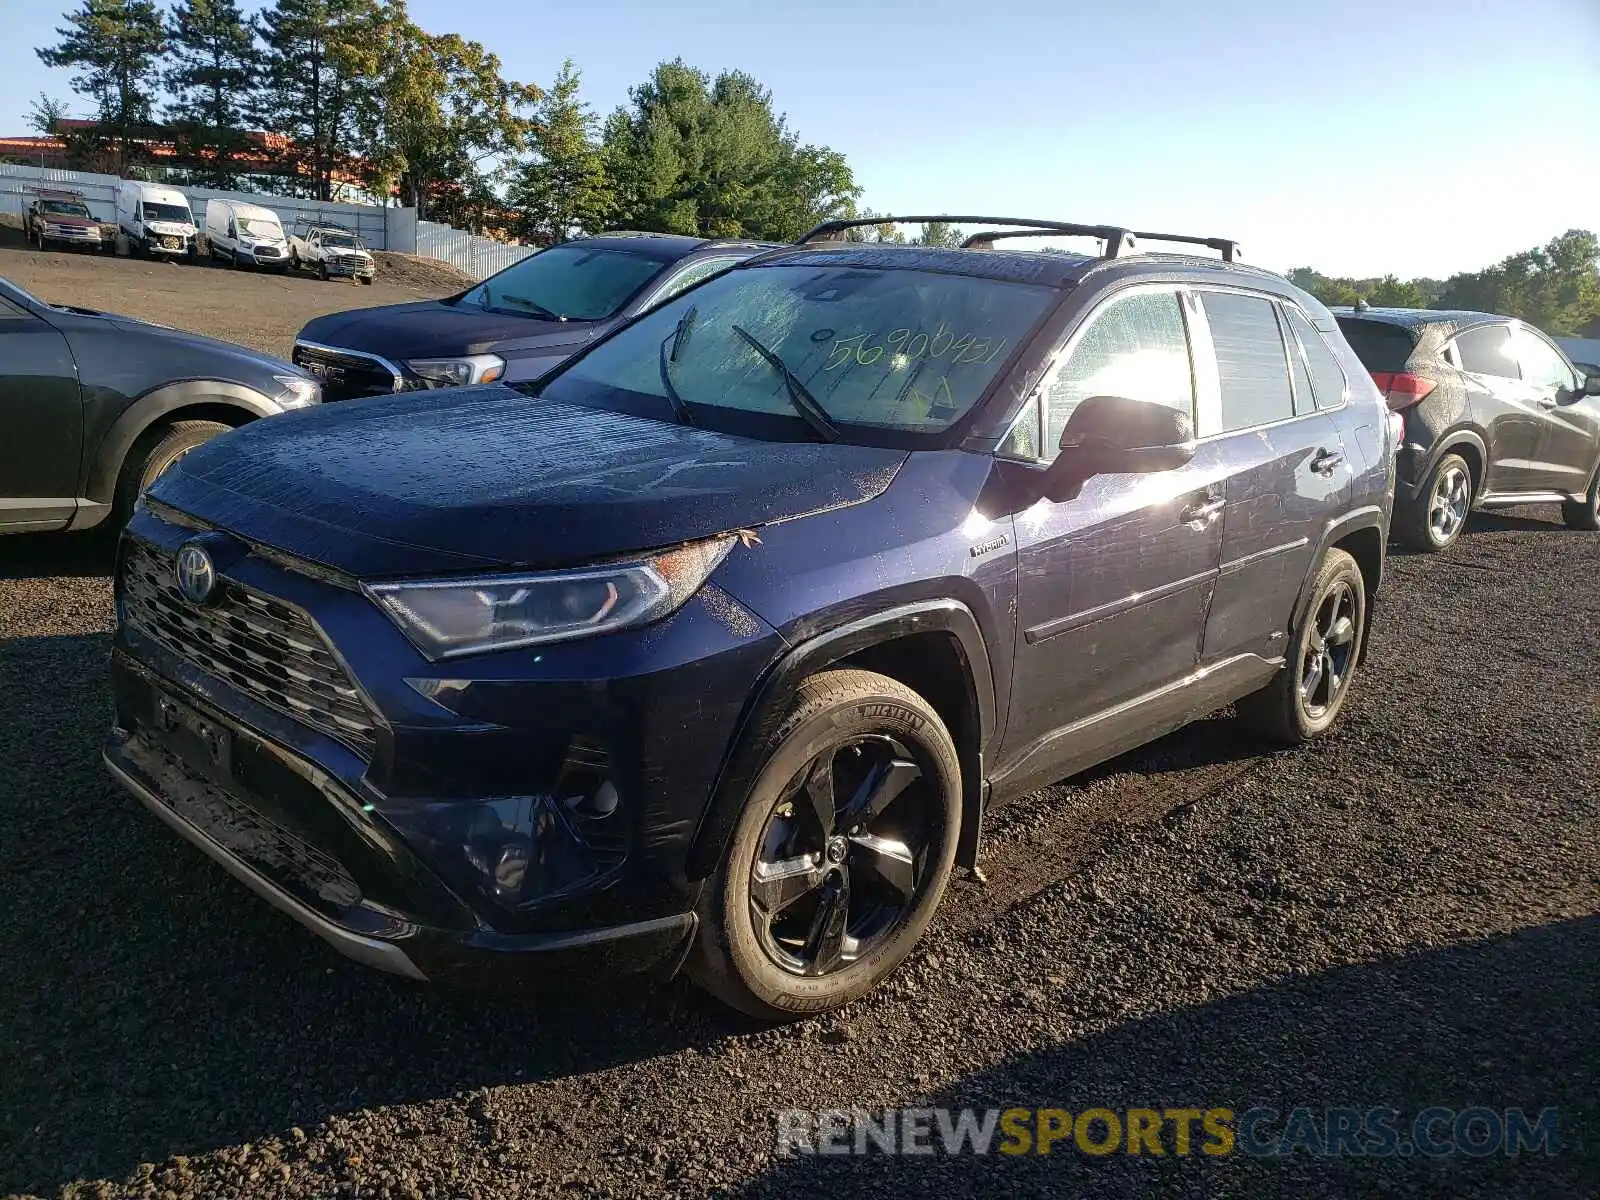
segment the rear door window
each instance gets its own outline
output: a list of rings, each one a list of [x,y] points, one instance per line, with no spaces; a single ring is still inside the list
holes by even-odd
[[[1201,292],[1202,303],[1215,350],[1221,393],[1222,430],[1226,432],[1245,429],[1291,418],[1295,415],[1286,351],[1273,303],[1263,298],[1232,293]]]
[[[1385,322],[1340,316],[1336,319],[1340,329],[1357,357],[1369,372],[1401,372],[1405,370],[1415,344],[1411,331],[1405,327]]]
[[[1470,329],[1458,335],[1454,342],[1464,370],[1479,374],[1511,379],[1520,379],[1519,367],[1513,355],[1509,328],[1503,324]]]

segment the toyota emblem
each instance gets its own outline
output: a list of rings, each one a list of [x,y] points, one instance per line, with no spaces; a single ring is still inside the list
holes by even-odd
[[[213,592],[216,582],[216,571],[211,557],[205,548],[197,543],[191,542],[182,546],[177,555],[175,571],[177,587],[184,598],[196,605],[207,603]]]

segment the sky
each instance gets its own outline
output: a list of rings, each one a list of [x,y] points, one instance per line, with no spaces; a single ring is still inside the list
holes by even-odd
[[[1236,238],[1246,259],[1279,271],[1306,264],[1335,275],[1443,276],[1482,267],[1576,227],[1600,231],[1600,0],[1109,0],[1041,0],[731,3],[726,0],[618,0],[577,8],[515,0],[410,0],[411,17],[426,29],[482,41],[501,57],[508,77],[544,84],[570,56],[582,72],[585,98],[604,116],[660,61],[680,57],[710,73],[741,68],[764,83],[803,140],[844,151],[874,211],[977,213],[1098,223]],[[0,55],[0,134],[24,134],[27,108],[40,91],[69,98],[68,72],[43,67],[32,48],[51,44],[66,0],[9,3]]]

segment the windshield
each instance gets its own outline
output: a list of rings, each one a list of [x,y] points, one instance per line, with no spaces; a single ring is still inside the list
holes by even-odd
[[[162,203],[145,202],[142,206],[142,219],[147,222],[160,221],[188,224],[192,223],[191,215],[188,209],[178,205]]]
[[[277,240],[281,240],[282,236],[281,229],[277,222],[266,218],[250,217],[239,217],[236,222],[239,232],[258,238]]]
[[[324,232],[321,237],[321,244],[326,247],[353,249],[361,248],[358,239],[352,235],[339,233]]]
[[[44,214],[82,217],[89,218],[90,214],[86,207],[81,203],[57,201],[45,201],[40,204]]]
[[[475,306],[498,312],[549,319],[600,320],[612,316],[667,264],[625,249],[570,244],[548,248],[526,258],[471,289],[458,302],[463,306]]]
[[[731,271],[664,305],[597,346],[552,379],[542,394],[577,404],[606,398],[636,408],[640,397],[658,398],[658,411],[668,415],[679,401],[697,421],[708,407],[795,417],[808,398],[832,424],[926,434],[947,430],[975,404],[1009,357],[1058,295],[1048,287],[916,270],[782,264]]]

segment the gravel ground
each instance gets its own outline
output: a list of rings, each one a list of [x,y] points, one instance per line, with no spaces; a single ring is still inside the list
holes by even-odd
[[[874,1195],[1600,1196],[1600,881],[1596,662],[1600,660],[1599,536],[1565,532],[1550,509],[1522,516],[1483,518],[1448,556],[1392,558],[1371,661],[1338,733],[1310,749],[1266,754],[1221,716],[1006,809],[996,817],[984,860],[990,883],[956,883],[922,949],[882,990],[834,1018],[770,1031],[725,1014],[682,983],[516,1002],[429,991],[346,963],[210,865],[105,780],[96,752],[108,715],[104,671],[111,607],[100,546],[47,539],[0,544],[0,901],[11,915],[0,937],[0,1191],[81,1196],[819,1196]],[[1565,1151],[1554,1157],[1337,1160],[1083,1156],[900,1159],[780,1158],[773,1154],[775,1109],[861,1106],[1251,1107],[1362,1107],[1559,1107]]]
[[[94,255],[79,251],[38,251],[26,246],[18,230],[0,227],[0,276],[46,301],[100,309],[218,337],[287,358],[296,334],[314,316],[346,309],[440,297],[469,286],[471,280],[444,262],[379,252],[378,279],[367,287],[348,281],[321,281],[307,271],[289,275]]]

